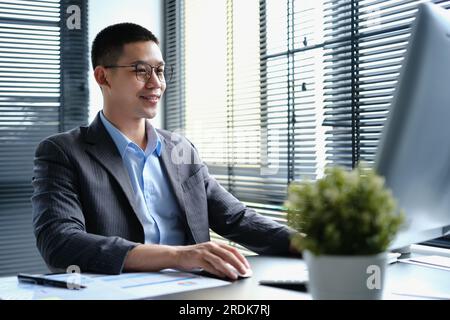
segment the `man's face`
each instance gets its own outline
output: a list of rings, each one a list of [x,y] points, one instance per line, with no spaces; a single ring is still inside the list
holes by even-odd
[[[111,107],[120,109],[115,111],[128,118],[138,119],[143,118],[154,118],[157,111],[157,105],[161,98],[166,88],[166,83],[159,79],[157,73],[157,69],[154,68],[149,79],[145,82],[138,80],[136,76],[135,68],[131,67],[113,68],[107,69],[109,74],[108,79],[110,85],[107,92]],[[123,48],[123,53],[115,65],[131,65],[139,62],[143,62],[155,67],[160,66],[164,64],[161,51],[158,45],[152,41],[143,41],[126,44]]]

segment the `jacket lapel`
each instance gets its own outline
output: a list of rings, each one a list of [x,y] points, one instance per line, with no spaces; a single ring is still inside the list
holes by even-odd
[[[135,197],[128,173],[126,170],[119,152],[114,142],[103,125],[98,114],[95,119],[87,129],[85,133],[86,151],[106,169],[115,179],[122,189],[126,196],[135,213],[138,213]]]
[[[173,149],[175,145],[163,135],[161,135],[164,141],[164,147],[161,154],[161,163],[168,177],[176,198],[182,215],[186,218],[187,226],[189,229],[190,235],[195,243],[200,243],[202,238],[194,231],[197,229],[192,226],[195,221],[195,219],[187,208],[184,197],[184,192],[182,188],[182,183],[183,181],[180,172],[180,166],[175,164],[172,160],[172,155]]]
[[[179,205],[180,209],[182,213],[186,214],[182,188],[181,185],[181,179],[179,170],[179,166],[175,165],[171,159],[171,156],[174,145],[163,136],[164,143],[164,147],[161,153],[161,163],[167,174],[171,185],[174,192]]]

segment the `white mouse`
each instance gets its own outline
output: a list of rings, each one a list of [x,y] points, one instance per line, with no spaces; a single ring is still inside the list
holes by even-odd
[[[226,263],[226,267],[232,272],[238,276],[236,277],[246,278],[251,277],[253,273],[251,269],[250,268],[246,268],[246,272],[244,273],[240,273],[235,267],[228,263]]]

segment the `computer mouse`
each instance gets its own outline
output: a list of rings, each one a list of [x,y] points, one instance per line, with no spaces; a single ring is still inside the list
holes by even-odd
[[[238,278],[246,278],[251,277],[253,273],[251,269],[249,268],[247,268],[245,273],[242,273],[238,271],[235,267],[228,263],[226,263],[226,267],[232,272],[237,275]]]

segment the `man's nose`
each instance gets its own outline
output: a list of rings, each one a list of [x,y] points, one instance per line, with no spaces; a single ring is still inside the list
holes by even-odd
[[[155,69],[152,69],[152,70],[148,79],[145,84],[147,88],[148,87],[161,87],[161,81],[158,77]]]

